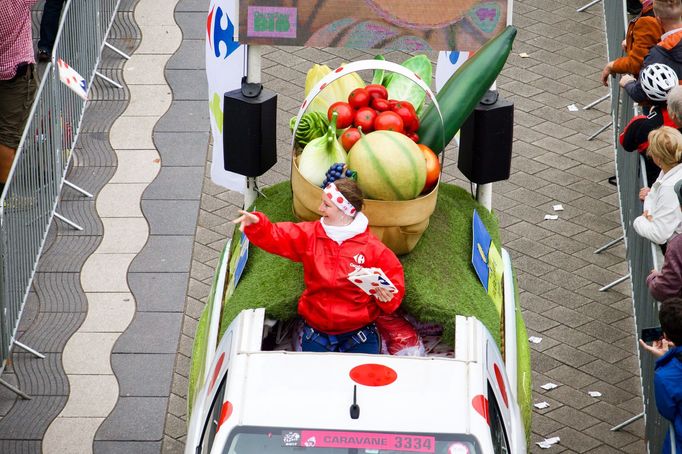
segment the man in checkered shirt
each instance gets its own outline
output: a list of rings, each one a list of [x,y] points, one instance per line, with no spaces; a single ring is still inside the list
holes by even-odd
[[[0,0],[0,191],[4,188],[24,127],[34,99],[37,85],[32,37],[31,8],[38,0]]]

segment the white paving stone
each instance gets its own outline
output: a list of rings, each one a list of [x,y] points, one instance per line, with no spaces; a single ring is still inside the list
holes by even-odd
[[[86,293],[86,297],[88,302],[88,310],[86,318],[78,331],[81,332],[124,332],[134,317],[136,306],[134,296],[130,293]]]
[[[81,271],[81,286],[85,292],[130,292],[127,282],[127,271],[131,262],[134,258],[136,254],[103,254],[95,253],[90,256],[85,263]]]
[[[155,117],[142,117],[120,116],[111,127],[110,136],[110,141],[112,146],[115,150],[124,149],[155,149],[152,137],[153,129],[159,119]]]
[[[69,378],[70,392],[69,399],[60,416],[63,417],[106,417],[114,407],[117,401],[119,393],[117,378],[113,375],[71,375]]]
[[[175,26],[174,11],[176,2],[161,0],[141,0],[135,7],[134,15],[136,22],[139,26],[160,25]]]
[[[128,87],[131,93],[130,102],[122,116],[146,116],[161,117],[167,111],[171,104],[172,96],[170,88],[165,85],[137,85]]]
[[[92,453],[92,446],[95,433],[105,418],[68,418],[58,417],[52,423],[47,430],[43,439],[42,448],[43,454],[88,454]]]
[[[160,156],[156,150],[116,150],[118,165],[116,172],[109,183],[151,183],[157,175],[160,170],[161,164]]]
[[[69,340],[65,346],[62,358],[65,373],[68,375],[78,374],[111,375],[113,374],[110,363],[110,354],[114,344],[120,334],[118,333],[86,333],[76,332]]]
[[[133,54],[124,67],[124,75],[125,81],[129,88],[133,85],[147,85],[166,84],[167,82],[165,78],[164,71],[166,63],[169,58],[167,54],[156,55],[152,54]]]
[[[172,55],[179,48],[182,38],[182,34],[178,26],[156,25],[148,25],[140,27],[142,34],[142,40],[140,46],[136,49],[136,54],[165,54]]]
[[[96,252],[104,254],[115,253],[130,253],[137,254],[144,246],[147,240],[149,231],[149,227],[145,218],[138,217],[126,218],[102,218],[104,229],[104,236]]]
[[[97,198],[96,207],[100,217],[143,217],[140,205],[141,196],[148,184],[126,183],[118,183],[116,184],[107,184],[101,191]]]

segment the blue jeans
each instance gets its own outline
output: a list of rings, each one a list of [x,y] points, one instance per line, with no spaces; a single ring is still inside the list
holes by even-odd
[[[378,354],[380,350],[379,338],[374,324],[370,324],[365,327],[355,331],[336,335],[330,335],[316,330],[305,323],[304,326],[302,342],[302,350],[309,352],[337,352],[360,353]]]

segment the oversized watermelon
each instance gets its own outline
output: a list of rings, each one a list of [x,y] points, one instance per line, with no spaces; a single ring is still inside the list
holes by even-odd
[[[358,141],[350,150],[348,156],[348,167],[352,170],[357,172],[357,183],[367,198],[378,200],[407,200],[417,198],[424,187],[426,179],[426,165],[423,154],[417,145],[405,135],[391,131],[381,130],[369,133]]]

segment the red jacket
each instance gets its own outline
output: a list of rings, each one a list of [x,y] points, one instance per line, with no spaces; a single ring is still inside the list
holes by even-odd
[[[393,252],[368,230],[345,241],[340,245],[328,237],[319,221],[294,223],[286,222],[272,224],[263,213],[255,212],[260,221],[245,228],[245,233],[251,242],[266,251],[303,264],[305,289],[299,300],[298,312],[310,326],[324,333],[335,335],[357,330],[372,322],[383,313],[391,313],[398,308],[404,295],[404,278],[402,265]],[[381,268],[399,291],[389,302],[381,302],[366,293],[346,278],[355,269],[351,264]]]

